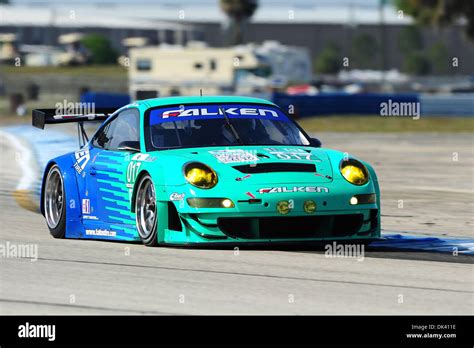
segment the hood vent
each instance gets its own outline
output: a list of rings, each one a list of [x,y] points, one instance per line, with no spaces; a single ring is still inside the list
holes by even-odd
[[[233,168],[243,173],[250,174],[264,173],[275,172],[301,172],[316,173],[316,167],[314,164],[294,163],[260,163],[262,164],[250,165],[244,165],[234,166]]]

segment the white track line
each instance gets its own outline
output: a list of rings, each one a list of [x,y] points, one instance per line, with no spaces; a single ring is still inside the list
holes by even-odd
[[[27,190],[32,189],[36,179],[33,168],[31,167],[31,163],[33,160],[33,155],[32,151],[21,142],[18,137],[10,133],[5,132],[0,130],[0,137],[6,138],[9,144],[15,148],[16,154],[15,159],[19,164],[22,174],[21,178],[16,188],[18,190]],[[8,165],[8,163],[4,163],[4,165]]]

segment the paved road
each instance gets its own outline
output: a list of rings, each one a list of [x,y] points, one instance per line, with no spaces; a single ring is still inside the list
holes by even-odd
[[[21,176],[21,168],[15,160],[16,151],[4,138],[0,138],[1,167],[0,172],[0,246],[30,244],[38,245],[38,260],[0,257],[0,314],[285,314],[473,314],[474,283],[472,257],[417,253],[368,251],[363,260],[325,257],[324,252],[309,249],[211,249],[147,248],[142,245],[91,241],[57,240],[50,237],[42,217],[19,207],[10,195]],[[473,167],[472,138],[465,136],[427,136],[349,135],[321,135],[326,145],[347,150],[374,163],[382,182],[384,210],[383,226],[392,230],[456,236],[472,236],[472,173]],[[450,161],[452,152],[458,152],[459,161]],[[404,200],[404,208],[398,208],[398,199]]]

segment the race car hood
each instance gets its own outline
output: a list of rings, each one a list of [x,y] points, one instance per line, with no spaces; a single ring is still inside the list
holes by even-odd
[[[212,168],[218,174],[218,180],[222,182],[228,182],[244,181],[249,184],[318,183],[327,183],[333,181],[333,169],[328,155],[325,149],[300,146],[247,146],[243,147],[213,147],[167,150],[156,152],[156,156],[162,159],[158,162],[170,164],[163,169],[168,172],[165,176],[168,184],[184,183],[184,178],[182,170],[184,164],[191,162],[201,162]]]

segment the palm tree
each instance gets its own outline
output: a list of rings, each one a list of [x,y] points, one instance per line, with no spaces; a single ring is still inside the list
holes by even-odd
[[[474,40],[474,1],[458,0],[396,0],[395,4],[398,8],[414,18],[419,24],[428,25],[438,27],[455,22],[462,17],[466,20],[465,30],[468,36],[472,40]]]
[[[239,44],[243,42],[243,28],[245,21],[253,15],[256,10],[258,6],[258,0],[220,0],[220,4],[221,8],[226,14],[230,20],[232,37],[231,44]]]

